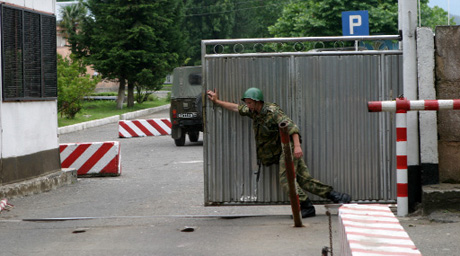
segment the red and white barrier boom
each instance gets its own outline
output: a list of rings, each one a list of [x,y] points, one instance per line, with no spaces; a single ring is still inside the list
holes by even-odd
[[[450,110],[456,110],[460,109],[460,99],[440,100],[408,100],[405,98],[398,98],[394,101],[372,101],[368,102],[368,108],[369,112],[396,112],[396,143],[397,165],[397,216],[406,216],[408,213],[408,184],[407,161],[407,116],[406,118],[407,111],[427,111]]]
[[[405,98],[399,98],[394,101],[372,101],[368,102],[368,108],[369,112],[389,112],[408,111],[412,111],[423,110],[425,111],[430,110],[434,111],[443,110],[460,110],[460,99],[440,100],[408,100]]]

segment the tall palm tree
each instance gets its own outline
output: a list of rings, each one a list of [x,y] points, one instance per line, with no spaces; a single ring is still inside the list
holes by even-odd
[[[87,14],[87,10],[86,6],[81,2],[83,1],[79,1],[74,4],[68,5],[63,7],[60,12],[62,19],[59,24],[62,30],[62,34],[65,39],[67,39],[70,44],[73,52],[76,46],[74,42],[69,42],[69,40],[72,36],[76,35],[78,29],[78,25]]]

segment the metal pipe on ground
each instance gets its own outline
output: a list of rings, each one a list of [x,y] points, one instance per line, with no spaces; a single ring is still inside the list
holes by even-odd
[[[279,125],[280,135],[285,158],[286,172],[288,182],[289,190],[289,196],[294,222],[294,227],[303,227],[301,218],[300,213],[300,208],[299,199],[296,191],[295,180],[295,175],[294,164],[291,151],[290,140],[289,135],[287,129],[287,123],[282,121]]]

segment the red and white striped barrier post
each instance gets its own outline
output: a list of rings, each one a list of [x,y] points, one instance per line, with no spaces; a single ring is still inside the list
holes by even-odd
[[[398,98],[394,101],[372,101],[368,102],[368,108],[369,112],[396,112],[396,143],[397,165],[397,216],[406,216],[408,213],[408,184],[407,151],[407,111],[428,111],[451,110],[460,110],[460,99],[438,100],[408,100],[405,98]]]
[[[396,113],[396,152],[397,158],[396,167],[397,171],[396,175],[397,187],[397,212],[398,216],[406,216],[408,213],[408,178],[407,155],[407,111],[403,110],[397,110]]]

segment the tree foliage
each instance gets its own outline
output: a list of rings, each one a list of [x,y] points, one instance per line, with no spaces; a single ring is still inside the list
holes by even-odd
[[[448,25],[448,12],[443,9],[437,6],[430,8],[428,5],[429,0],[421,0],[421,13],[420,17],[421,21],[421,26],[424,27],[428,27],[432,28],[433,31],[435,31],[435,27],[441,25]],[[449,24],[452,25],[456,25],[455,21],[453,16],[450,20]]]
[[[326,36],[335,36],[342,35],[342,12],[353,10],[368,10],[369,14],[370,34],[397,34],[398,28],[398,0],[372,0],[366,1],[344,0],[323,0],[319,1],[309,0],[306,1],[297,1],[289,3],[285,7],[281,17],[274,25],[269,28],[271,34],[278,37]]]
[[[258,0],[244,1],[222,0],[111,0],[87,0],[72,7],[65,7],[63,14],[64,18],[61,24],[72,47],[72,52],[90,64],[105,79],[116,80],[120,82],[117,104],[118,108],[122,108],[126,84],[128,88],[128,108],[134,105],[134,87],[138,92],[160,89],[167,74],[171,73],[172,69],[180,65],[197,65],[201,63],[201,40],[206,39],[248,38],[262,37],[338,36],[342,34],[341,12],[353,10],[369,10],[370,34],[398,34],[398,0],[370,0],[366,1],[344,0]],[[428,0],[421,0],[421,8],[422,26],[433,26],[447,23],[447,13],[438,7],[431,8],[427,6]]]
[[[75,37],[78,44],[75,52],[98,71],[104,79],[117,79],[120,83],[118,94],[117,107],[122,109],[125,86],[128,86],[128,107],[132,107],[134,103],[134,86],[140,86],[147,89],[156,90],[162,87],[166,75],[170,73],[172,69],[182,63],[183,49],[183,35],[181,31],[182,0],[158,0],[154,1],[144,0],[115,0],[111,1],[97,0],[86,0],[85,5],[91,13],[81,22],[80,31]]]
[[[59,23],[59,25],[61,28],[63,37],[67,39],[67,40],[70,45],[72,52],[76,52],[77,43],[75,40],[75,36],[77,33],[78,27],[87,14],[87,9],[80,0],[79,2],[75,3],[76,4],[67,5],[63,7],[60,12],[62,19]]]
[[[371,35],[384,34],[398,34],[398,0],[372,0],[366,1],[344,0],[307,0],[303,1],[293,1],[286,5],[284,9],[281,17],[274,25],[269,27],[269,31],[273,36],[280,37],[322,36],[335,36],[342,35],[342,24],[341,15],[343,11],[369,10],[369,27]],[[428,0],[421,0],[421,18],[422,26],[428,26],[433,28],[437,25],[447,25],[447,12],[438,7],[430,8],[428,5]],[[451,24],[455,24],[451,18]]]
[[[229,0],[184,0],[185,4],[184,21],[184,32],[188,40],[184,42],[187,46],[186,54],[188,58],[187,65],[198,65],[201,61],[201,40],[206,39],[223,39],[231,37],[234,24],[234,16],[232,11],[234,7],[233,1]]]
[[[291,2],[288,0],[256,0],[252,1],[240,1],[235,3],[235,10],[234,14],[235,18],[235,22],[232,35],[233,38],[262,38],[271,36],[268,30],[268,27],[274,25],[281,14],[286,3]]]
[[[276,20],[279,18],[285,3],[289,2],[289,0],[261,0],[243,1],[221,0],[185,0],[185,11],[184,30],[188,38],[187,56],[189,59],[186,65],[197,65],[201,63],[201,40],[206,39],[252,38],[261,38],[270,36],[268,29],[269,26],[275,24]]]
[[[67,118],[73,119],[77,113],[81,111],[83,98],[94,91],[96,84],[101,80],[98,78],[92,78],[86,74],[86,69],[81,60],[76,59],[71,56],[70,58],[64,58],[58,54],[57,66],[58,82],[58,112]]]

